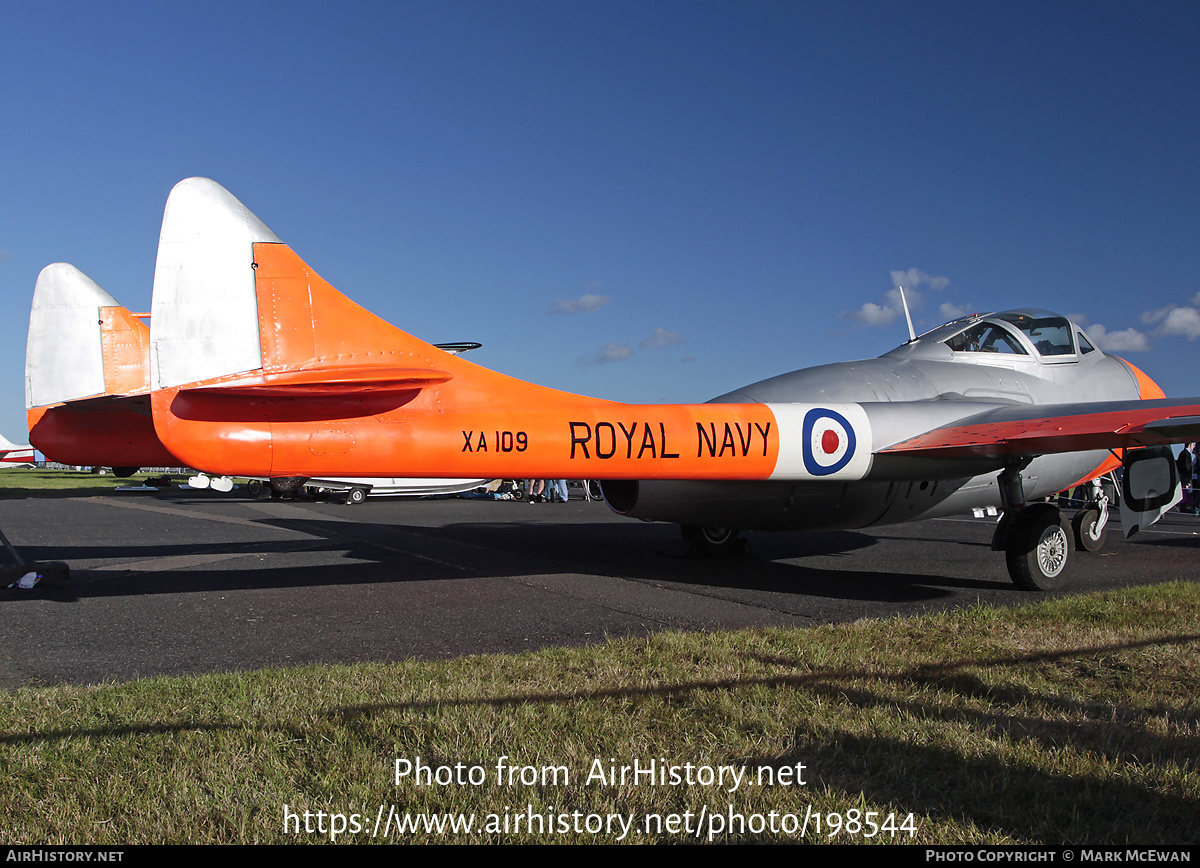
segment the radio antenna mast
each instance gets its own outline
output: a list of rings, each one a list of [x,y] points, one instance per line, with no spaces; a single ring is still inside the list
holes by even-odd
[[[908,305],[906,299],[903,286],[898,285],[905,316],[910,337],[909,343],[915,341],[916,337]]]

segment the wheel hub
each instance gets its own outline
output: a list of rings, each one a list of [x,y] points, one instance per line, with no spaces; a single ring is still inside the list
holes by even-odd
[[[1051,527],[1046,530],[1037,546],[1037,559],[1042,572],[1049,577],[1055,577],[1063,570],[1067,562],[1069,544],[1064,531],[1059,527]]]

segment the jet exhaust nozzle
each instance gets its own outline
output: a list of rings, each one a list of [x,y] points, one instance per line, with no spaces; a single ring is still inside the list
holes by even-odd
[[[622,515],[628,515],[634,508],[638,500],[640,484],[637,480],[601,480],[600,485],[602,495],[607,505],[615,512]]]

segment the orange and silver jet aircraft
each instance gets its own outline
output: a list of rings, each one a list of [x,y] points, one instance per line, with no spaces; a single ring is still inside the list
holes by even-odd
[[[151,320],[151,409],[161,444],[184,463],[211,473],[287,480],[319,477],[426,476],[599,479],[610,507],[632,517],[677,522],[699,548],[725,549],[735,544],[739,529],[812,530],[862,528],[993,507],[1004,509],[992,546],[1005,551],[1013,581],[1027,589],[1058,588],[1066,575],[1073,534],[1055,506],[1033,501],[1090,481],[1124,462],[1125,532],[1154,520],[1180,496],[1168,444],[1198,439],[1200,398],[1170,400],[1137,368],[1096,348],[1080,327],[1055,314],[1031,309],[966,317],[932,330],[878,359],[830,365],[784,374],[698,405],[632,405],[564,393],[507,377],[436,349],[369,313],[330,286],[239,201],[212,180],[193,177],[176,185],[167,202],[157,258]],[[1076,545],[1093,550],[1102,542],[1109,504],[1098,483],[1091,502],[1075,517]]]

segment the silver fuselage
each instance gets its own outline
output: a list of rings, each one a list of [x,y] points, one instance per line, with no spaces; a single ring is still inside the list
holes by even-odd
[[[966,512],[976,507],[1001,506],[997,477],[1005,461],[995,456],[944,459],[910,458],[878,453],[889,446],[990,409],[1012,405],[1079,404],[1140,398],[1139,378],[1127,363],[1093,348],[1079,328],[1069,323],[1073,352],[1039,353],[1037,342],[1013,327],[1011,338],[1022,352],[955,351],[950,347],[955,335],[995,322],[1004,314],[964,319],[942,326],[876,359],[838,363],[801,370],[764,380],[712,399],[724,403],[859,403],[870,418],[873,460],[865,479],[853,481],[651,481],[603,483],[606,499],[617,512],[637,518],[706,526],[753,529],[804,530],[860,528]],[[1021,472],[1026,499],[1049,496],[1093,475],[1111,454],[1104,450],[1038,456]],[[1044,316],[1046,312],[1010,312]]]

